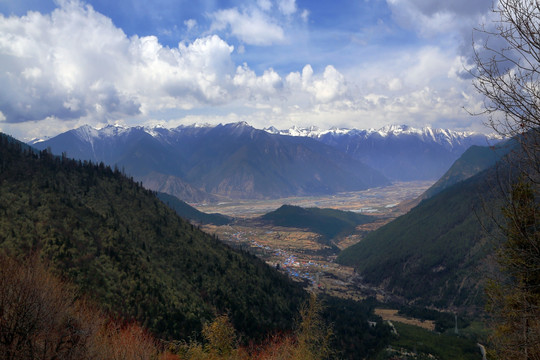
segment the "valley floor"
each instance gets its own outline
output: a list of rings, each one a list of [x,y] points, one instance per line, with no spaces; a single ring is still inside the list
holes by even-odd
[[[386,187],[351,193],[346,193],[323,197],[303,197],[269,200],[238,201],[213,205],[197,205],[198,210],[209,212],[219,212],[236,218],[235,222],[224,226],[204,225],[202,230],[215,235],[231,246],[244,249],[256,255],[295,280],[303,283],[305,288],[317,293],[323,293],[347,299],[360,300],[371,296],[382,302],[395,299],[391,294],[386,294],[383,290],[365,285],[352,267],[343,266],[334,262],[339,251],[360,241],[365,235],[401,215],[417,204],[417,199],[425,190],[431,186],[433,182],[403,182]],[[459,338],[452,333],[435,334],[435,321],[418,319],[398,314],[398,309],[376,308],[375,313],[385,321],[395,323],[392,327],[397,335],[386,349],[377,355],[376,359],[388,359],[392,358],[413,359],[424,358],[453,359],[458,358],[478,360],[483,358],[475,342],[476,334],[469,339]],[[302,229],[274,226],[262,221],[258,217],[279,207],[284,204],[296,205],[304,207],[318,207],[361,212],[377,217],[375,222],[357,227],[354,233],[335,239],[333,247],[320,243],[318,234]]]
[[[209,213],[217,212],[237,218],[234,223],[225,226],[203,225],[204,231],[213,234],[232,246],[248,250],[296,280],[304,282],[307,288],[346,298],[359,299],[369,296],[376,296],[381,300],[385,295],[379,290],[366,287],[361,284],[352,267],[339,265],[334,262],[338,248],[342,249],[360,241],[369,232],[374,230],[406,212],[415,204],[414,200],[433,184],[429,181],[421,182],[400,182],[387,187],[376,188],[363,191],[337,194],[333,196],[315,197],[300,197],[266,200],[246,200],[209,205],[196,205],[199,210]],[[319,235],[305,230],[273,226],[259,221],[257,217],[278,208],[284,204],[288,204],[309,207],[331,208],[359,212],[377,217],[375,222],[357,227],[354,233],[334,240],[334,248],[317,242]]]
[[[342,210],[351,211],[380,216],[397,216],[407,211],[407,208],[403,209],[399,204],[415,199],[432,185],[435,181],[413,181],[411,182],[396,182],[389,186],[368,189],[363,191],[339,193],[334,195],[321,196],[293,197],[276,199],[254,200],[244,200],[226,201],[216,204],[191,204],[201,211],[208,213],[217,213],[242,218],[256,217],[277,209],[284,204],[306,207],[332,208]]]

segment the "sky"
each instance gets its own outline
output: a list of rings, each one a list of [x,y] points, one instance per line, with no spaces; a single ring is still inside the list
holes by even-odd
[[[481,112],[483,99],[474,89],[467,69],[471,66],[473,29],[490,21],[492,0],[250,0],[153,0],[0,0],[0,130],[22,140],[54,135],[85,124],[100,127],[110,124],[174,127],[196,123],[214,124],[244,121],[257,128],[273,126],[280,128],[317,126],[322,129],[337,127],[366,129],[398,124],[488,132],[481,116],[471,116],[468,112]]]

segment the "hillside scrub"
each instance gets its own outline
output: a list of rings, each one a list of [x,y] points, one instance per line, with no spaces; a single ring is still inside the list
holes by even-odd
[[[79,291],[89,294],[103,309],[128,319],[136,319],[141,325],[164,338],[187,338],[193,335],[200,336],[202,324],[213,319],[217,313],[229,311],[234,327],[250,340],[261,339],[269,332],[292,329],[294,315],[306,295],[302,288],[252,255],[231,249],[216,238],[203,232],[178,216],[149,191],[122,174],[103,165],[76,161],[62,157],[54,157],[46,151],[33,151],[11,138],[1,135],[0,143],[0,249],[4,249],[17,258],[23,258],[32,252],[48,261],[54,273],[73,282]]]
[[[321,305],[314,296],[302,306],[296,331],[284,336],[274,336],[264,343],[247,347],[239,345],[237,334],[227,315],[221,315],[203,326],[203,342],[192,341],[168,342],[159,341],[147,331],[134,322],[115,321],[87,303],[72,285],[51,274],[49,269],[35,257],[20,262],[0,252],[0,352],[5,360],[101,359],[106,360],[139,360],[154,359],[158,360],[235,359],[273,359],[308,360],[327,359],[330,354],[329,339],[332,334],[322,318]]]
[[[302,287],[249,253],[234,250],[181,218],[149,191],[120,172],[104,165],[72,160],[65,156],[55,157],[47,151],[36,151],[8,136],[0,134],[0,250],[18,261],[34,256],[47,263],[51,273],[70,283],[77,294],[85,294],[99,310],[130,323],[136,323],[163,340],[187,340],[204,341],[203,327],[223,314],[227,314],[242,346],[263,341],[271,334],[287,334],[294,329],[294,320],[300,305],[308,296]],[[336,324],[332,346],[340,349],[342,359],[366,355],[386,344],[389,335],[384,326],[371,327],[366,323],[373,309],[366,304],[328,297],[323,314],[325,320]],[[286,346],[276,337],[279,346]],[[124,324],[117,331],[125,329]]]
[[[150,334],[135,323],[125,323],[113,321],[82,299],[73,286],[59,279],[50,273],[49,269],[34,257],[21,262],[0,253],[0,352],[5,360],[43,360],[64,359],[83,360],[88,359],[121,360],[154,359],[163,358],[165,353],[159,349],[158,343]]]

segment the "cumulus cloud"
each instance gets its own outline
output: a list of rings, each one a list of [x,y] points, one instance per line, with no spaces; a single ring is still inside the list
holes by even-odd
[[[260,97],[267,99],[271,96],[276,94],[283,86],[281,76],[272,69],[268,69],[261,76],[257,76],[253,70],[251,70],[245,63],[241,66],[238,66],[233,80],[233,84],[238,87],[238,88],[248,92],[248,98],[253,100]]]
[[[375,127],[389,123],[406,123],[421,125],[443,118],[456,121],[467,116],[462,107],[473,109],[481,102],[471,93],[469,80],[464,80],[460,72],[460,59],[455,50],[428,46],[412,51],[393,50],[378,61],[349,68],[327,65],[319,70],[319,64],[307,65],[297,71],[281,73],[269,67],[256,71],[247,63],[237,64],[233,59],[245,51],[242,43],[236,49],[221,37],[210,32],[192,41],[181,43],[174,47],[164,46],[156,36],[128,36],[108,18],[78,0],[60,2],[60,7],[47,16],[33,11],[24,16],[0,17],[0,124],[5,131],[18,126],[33,137],[40,131],[52,133],[88,123],[95,125],[117,122],[133,123],[150,121],[159,122],[160,116],[175,123],[196,121],[224,122],[243,119],[261,127],[272,124],[278,126],[302,125]],[[259,0],[253,8],[221,10],[210,15],[214,29],[222,28],[232,33],[247,45],[265,45],[285,41],[284,25],[293,14],[299,19],[310,14],[297,9],[295,2],[282,2]],[[412,6],[423,16],[438,13],[435,9],[411,0],[391,0]],[[457,13],[461,10],[448,5],[440,11]],[[186,28],[201,28],[200,24],[186,20]],[[276,21],[276,14],[280,15],[282,23]]]
[[[265,11],[269,11],[272,7],[272,2],[269,0],[257,0],[257,4],[261,9]]]
[[[359,86],[353,90],[357,95],[354,99],[353,106],[361,117],[369,118],[369,121],[381,124],[394,123],[405,123],[415,126],[423,126],[430,123],[439,126],[454,128],[468,128],[472,122],[479,120],[470,117],[465,109],[472,111],[476,111],[481,108],[482,100],[475,92],[470,81],[461,77],[457,72],[462,59],[451,49],[442,49],[431,46],[424,46],[414,53],[397,51],[379,62],[370,64],[355,74],[348,73],[346,77]]]
[[[49,15],[30,13],[22,17],[0,17],[0,81],[5,85],[0,88],[0,108],[7,122],[20,122],[45,119],[51,116],[66,120],[84,117],[102,119],[106,117],[110,119],[136,115],[154,109],[173,107],[190,108],[199,104],[218,104],[228,100],[229,92],[228,77],[235,69],[230,57],[233,47],[215,35],[197,39],[193,43],[181,44],[176,48],[163,47],[154,36],[128,38],[121,30],[115,27],[110,19],[96,12],[90,7],[76,1],[68,1]]]
[[[78,118],[96,109],[107,110],[113,116],[117,113],[133,115],[139,112],[139,105],[129,94],[113,86],[118,70],[125,64],[108,56],[126,50],[129,44],[123,32],[116,28],[109,19],[76,2],[64,3],[62,8],[47,17],[35,12],[21,18],[15,17],[0,17],[0,62],[2,66],[0,81],[5,85],[0,88],[0,107],[4,113],[7,121],[14,122],[42,119],[52,114],[65,119]],[[81,22],[87,25],[82,32],[79,26]]]
[[[283,42],[285,37],[283,28],[279,25],[270,17],[263,12],[256,8],[252,8],[240,11],[236,8],[231,8],[217,11],[211,14],[212,22],[211,31],[230,29],[231,34],[238,38],[246,44],[257,45],[268,45]]]
[[[286,79],[288,85],[292,91],[304,91],[312,95],[316,102],[327,103],[336,100],[347,92],[347,87],[344,76],[331,65],[327,65],[322,75],[315,76],[312,67],[308,64],[303,69],[301,74],[298,72],[294,72],[289,74]]]
[[[3,123],[19,123],[37,121],[45,119],[59,121],[86,121],[94,123],[105,123],[132,117],[147,116],[153,112],[169,109],[184,109],[241,104],[259,108],[263,101],[276,113],[283,103],[285,107],[299,99],[310,99],[310,104],[337,101],[346,91],[345,77],[332,66],[327,66],[322,74],[315,74],[309,65],[305,67],[300,78],[300,86],[285,81],[271,67],[258,74],[246,64],[237,66],[230,57],[235,48],[216,35],[209,35],[190,42],[184,42],[173,48],[162,45],[156,36],[129,37],[108,18],[97,12],[91,7],[77,1],[64,1],[60,7],[48,15],[33,12],[21,17],[0,17],[0,80],[4,86],[0,87],[0,109]],[[279,38],[265,28],[269,41]],[[255,20],[260,13],[249,18]],[[197,24],[188,22],[187,27]],[[256,35],[257,30],[250,29]]]

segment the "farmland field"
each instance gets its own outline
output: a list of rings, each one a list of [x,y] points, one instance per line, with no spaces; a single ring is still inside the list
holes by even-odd
[[[358,242],[369,232],[374,230],[409,210],[415,204],[414,200],[430,186],[433,182],[402,182],[385,187],[321,197],[300,197],[266,200],[247,200],[208,205],[195,205],[199,210],[209,213],[217,212],[237,218],[233,223],[224,226],[206,225],[202,227],[205,231],[216,235],[222,240],[234,247],[240,247],[253,253],[296,280],[304,282],[307,288],[347,298],[358,299],[371,295],[381,298],[385,296],[380,290],[365,287],[361,284],[352,267],[338,265],[333,262],[339,250]],[[333,246],[324,245],[317,240],[321,235],[302,229],[274,226],[261,221],[258,217],[279,207],[284,204],[288,204],[309,207],[331,208],[359,212],[376,217],[374,222],[356,227],[354,232],[334,239]]]
[[[434,181],[415,181],[413,182],[397,182],[389,186],[354,192],[348,192],[318,197],[311,196],[307,197],[295,197],[261,200],[246,200],[226,201],[216,204],[191,204],[201,211],[208,213],[216,213],[237,217],[246,218],[259,216],[274,210],[285,204],[308,207],[331,208],[381,216],[385,216],[406,212],[408,208],[401,208],[399,204],[416,198],[432,185]]]

